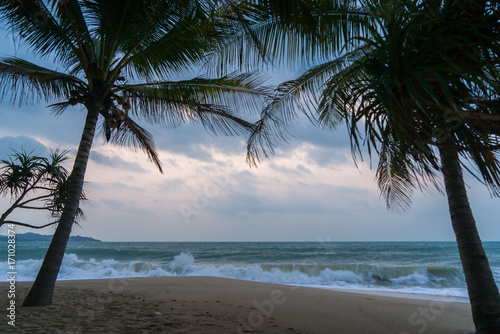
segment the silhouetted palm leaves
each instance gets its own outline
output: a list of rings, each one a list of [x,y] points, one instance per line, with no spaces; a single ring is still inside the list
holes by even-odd
[[[226,1],[176,0],[64,0],[38,0],[28,1],[6,0],[0,2],[0,17],[4,25],[38,57],[54,62],[54,69],[43,67],[21,59],[10,57],[0,58],[0,96],[20,103],[50,101],[55,114],[67,112],[77,106],[86,110],[86,122],[69,183],[59,188],[68,194],[56,233],[32,290],[25,301],[25,305],[45,305],[51,302],[54,285],[74,219],[78,212],[78,205],[97,123],[106,141],[142,150],[162,172],[160,157],[151,135],[140,122],[158,123],[169,129],[188,122],[200,124],[212,134],[236,135],[252,129],[252,124],[239,118],[258,105],[268,93],[259,74],[231,74],[215,78],[203,77],[181,80],[177,78],[180,74],[199,69],[210,55],[220,49],[230,37],[245,29],[247,23],[235,16],[245,5],[238,2]],[[64,199],[57,197],[52,204],[54,208],[59,208]]]
[[[0,222],[0,226],[7,223],[36,228],[40,228],[40,226],[18,222],[6,221],[7,217],[16,209],[39,210],[48,211],[51,217],[56,219],[53,223],[44,225],[45,226],[56,224],[64,208],[64,203],[68,195],[69,180],[70,176],[68,172],[61,164],[68,159],[67,155],[67,151],[62,151],[56,150],[50,154],[49,159],[24,152],[15,152],[6,159],[0,160],[0,194],[3,196],[10,196],[12,204],[1,217]],[[79,207],[75,220],[84,219],[84,213]],[[86,201],[85,193],[82,193],[81,201]]]
[[[332,36],[332,49],[342,53],[332,59],[315,66],[296,79],[281,84],[262,114],[248,142],[248,160],[252,165],[267,156],[279,142],[287,140],[287,130],[300,111],[306,114],[310,119],[327,128],[336,128],[343,123],[347,125],[355,160],[362,154],[361,146],[366,145],[369,154],[375,153],[380,160],[377,173],[381,190],[391,207],[398,210],[409,206],[412,187],[425,187],[428,183],[438,186],[435,175],[440,169],[436,148],[445,145],[455,147],[464,158],[477,167],[476,175],[485,181],[495,195],[500,184],[500,171],[497,152],[500,127],[498,60],[498,21],[492,21],[499,11],[498,6],[490,3],[482,20],[460,20],[453,4],[442,5],[440,1],[410,1],[394,3],[387,1],[372,1],[351,9],[350,14],[355,23],[365,24],[341,47],[335,43],[344,36]],[[362,20],[367,14],[371,18]]]

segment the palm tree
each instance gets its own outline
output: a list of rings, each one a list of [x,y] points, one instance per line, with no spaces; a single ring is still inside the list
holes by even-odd
[[[500,295],[481,242],[467,197],[462,169],[466,168],[487,185],[493,195],[499,195],[500,177],[500,164],[498,156],[500,130],[499,49],[498,39],[500,6],[494,1],[417,1],[396,2],[375,0],[364,2],[362,7],[349,11],[353,21],[366,23],[364,32],[345,46],[342,53],[315,66],[296,79],[279,85],[273,100],[268,104],[248,141],[248,160],[254,164],[267,155],[280,140],[286,139],[287,127],[300,109],[321,126],[333,128],[344,122],[347,126],[354,158],[360,158],[362,145],[366,144],[369,155],[376,154],[379,159],[377,171],[378,184],[389,208],[402,211],[410,205],[412,191],[430,186],[441,188],[437,173],[442,173],[452,221],[469,293],[473,317],[477,333],[500,333]]]
[[[239,118],[228,107],[233,107],[242,112],[251,107],[258,107],[265,89],[259,76],[248,74],[232,74],[213,79],[200,77],[189,80],[176,81],[169,79],[188,69],[194,69],[206,55],[237,29],[229,13],[233,5],[216,1],[176,0],[151,0],[147,1],[127,0],[39,0],[27,1],[5,0],[0,2],[0,19],[36,56],[50,60],[62,70],[51,69],[14,57],[0,59],[0,83],[3,96],[10,96],[12,101],[27,102],[38,100],[50,101],[56,113],[62,113],[74,106],[81,106],[86,112],[86,120],[72,171],[63,212],[39,273],[23,305],[46,305],[51,303],[56,279],[76,214],[83,187],[85,173],[98,121],[101,125],[102,133],[108,141],[143,150],[161,172],[161,163],[151,135],[135,121],[144,121],[174,127],[186,122],[200,123],[212,134],[235,135],[251,129],[252,125]]]
[[[64,202],[67,196],[70,176],[69,173],[61,164],[68,159],[67,155],[67,151],[61,151],[57,150],[50,153],[50,159],[30,154],[23,151],[19,152],[15,152],[6,159],[0,160],[0,194],[4,196],[10,196],[14,202],[11,205],[0,217],[0,227],[5,224],[9,224],[38,229],[57,224],[60,216],[64,209]],[[51,217],[57,220],[50,223],[39,226],[7,219],[16,209],[39,210],[48,211]],[[75,223],[80,219],[84,219],[84,215],[82,210],[78,208]],[[87,200],[83,191],[79,202]]]

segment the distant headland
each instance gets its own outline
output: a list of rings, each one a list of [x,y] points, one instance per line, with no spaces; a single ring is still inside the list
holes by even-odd
[[[45,235],[29,232],[28,233],[16,234],[16,242],[50,242],[52,239],[52,235]],[[69,242],[103,242],[100,240],[89,237],[74,236],[70,236]],[[7,242],[7,235],[0,235],[0,242]]]

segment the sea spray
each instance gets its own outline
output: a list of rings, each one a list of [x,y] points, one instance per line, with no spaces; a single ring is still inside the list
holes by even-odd
[[[383,269],[372,272],[355,272],[348,270],[335,270],[331,268],[325,268],[316,275],[308,274],[304,265],[300,269],[283,271],[279,267],[251,265],[247,266],[237,265],[216,265],[196,264],[193,256],[187,252],[176,255],[171,263],[165,264],[157,264],[139,261],[121,262],[111,259],[98,260],[94,259],[84,260],[73,254],[66,254],[58,278],[63,280],[132,277],[190,276],[212,276],[272,283],[330,288],[344,288],[411,292],[466,296],[466,292],[459,289],[442,289],[439,285],[439,280],[416,272],[406,276],[383,277],[379,274]],[[19,267],[22,273],[19,280],[33,280],[41,264],[41,260],[24,260],[19,263]],[[398,272],[395,268],[391,269],[395,276]],[[401,272],[406,273],[405,267]]]
[[[178,255],[174,256],[174,261],[170,264],[170,268],[178,275],[186,275],[187,272],[190,268],[194,262],[194,257],[189,253],[187,253],[183,252]]]
[[[314,243],[107,243],[69,244],[58,278],[64,280],[132,277],[187,276],[210,276],[302,286],[402,292],[465,297],[467,290],[455,245],[451,243],[324,243],[319,247]],[[42,263],[44,244],[18,244],[18,281],[29,281],[34,279]],[[493,256],[492,267],[496,280],[500,277],[500,256]],[[486,243],[488,253],[500,252],[500,243]],[[0,272],[6,272],[7,262],[0,262]]]

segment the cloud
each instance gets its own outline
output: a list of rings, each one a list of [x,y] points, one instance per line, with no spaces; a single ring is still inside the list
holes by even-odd
[[[160,174],[144,155],[134,153],[130,150],[102,144],[96,139],[90,158],[92,162],[87,173],[89,204],[83,207],[88,219],[82,223],[83,234],[105,240],[210,241],[317,240],[332,235],[332,240],[454,240],[445,196],[435,192],[431,195],[417,193],[412,207],[408,213],[397,215],[388,213],[377,189],[373,171],[367,171],[366,163],[360,163],[360,170],[356,169],[350,156],[349,137],[344,124],[335,131],[327,131],[312,124],[301,115],[291,127],[289,142],[280,144],[275,155],[263,161],[259,168],[249,169],[244,160],[246,137],[210,136],[201,125],[185,124],[175,130],[140,122],[141,126],[153,134],[166,174]],[[34,148],[42,155],[48,153],[48,147],[74,150],[80,141],[86,113],[78,108],[69,109],[56,118],[43,100],[32,106],[11,106],[7,94],[0,108],[0,154],[10,154],[10,148],[30,150]],[[466,174],[471,202],[481,234],[488,240],[498,240],[500,236],[497,222],[498,210],[498,199],[490,199],[488,191],[479,183]],[[200,193],[209,198],[209,203],[193,216],[192,224],[185,224],[178,205],[194,206],[193,202]],[[10,36],[0,40],[1,53],[16,55],[50,67],[50,57],[42,61],[13,46]],[[277,69],[273,75],[276,83],[295,78],[304,71],[305,67],[294,73]],[[9,200],[0,198],[0,208],[8,208]],[[243,118],[255,122],[258,109],[254,114]],[[229,176],[230,182],[220,182],[222,176]],[[25,216],[28,221],[37,221],[29,215]]]
[[[10,155],[15,151],[20,152],[24,152],[45,157],[48,157],[50,151],[47,147],[35,139],[30,137],[24,136],[20,136],[14,137],[10,136],[0,137],[0,157],[5,158]]]
[[[176,129],[166,129],[156,126],[147,127],[145,128],[153,134],[155,142],[160,150],[186,156],[190,158],[205,162],[214,162],[213,152],[223,152],[229,155],[240,154],[245,152],[245,137],[216,136],[210,135],[202,126],[197,125],[186,124]]]
[[[231,189],[227,196],[219,198],[214,198],[213,202],[214,210],[229,216],[237,216],[248,213],[261,214],[265,213],[282,214],[296,214],[304,216],[317,215],[349,215],[358,208],[371,200],[376,199],[377,195],[375,192],[364,189],[323,184],[281,184],[277,183],[275,187],[277,192],[271,193],[267,193],[259,189],[246,187],[242,188]],[[355,201],[351,200],[354,198],[358,199]]]
[[[0,118],[2,121],[0,124],[0,133],[10,136],[24,136],[35,137],[54,148],[70,149],[77,146],[81,138],[81,135],[85,120],[85,114],[81,112],[75,112],[76,110],[70,109],[65,113],[57,117],[52,114],[50,109],[45,107],[48,103],[42,101],[36,106],[12,106],[5,103],[0,104]]]
[[[110,213],[114,213],[118,212],[121,214],[138,217],[150,215],[149,211],[143,208],[138,207],[134,201],[130,200],[117,200],[109,198],[104,198],[100,200],[98,206],[104,206],[106,211]]]
[[[243,157],[246,153],[246,142],[247,136],[243,135],[234,137],[228,136],[213,136],[209,134],[199,125],[186,124],[176,129],[165,129],[156,125],[145,126],[153,135],[158,148],[162,151],[159,157],[163,160],[170,159],[169,153],[179,154],[203,162],[212,163],[216,161],[213,154],[222,153],[227,156],[234,156],[238,155]],[[291,151],[300,149],[307,152],[307,158],[320,166],[326,166],[348,162],[352,163],[349,146],[349,138],[344,127],[340,127],[337,131],[328,131],[315,126],[307,120],[303,119],[293,126],[290,130],[288,143],[279,143],[274,154],[270,156],[268,160],[276,158],[288,158]]]
[[[304,173],[308,174],[312,173],[311,172],[308,168],[303,165],[299,163],[298,163],[292,167],[290,167],[279,165],[272,161],[269,162],[269,167],[278,172],[287,174],[292,175],[300,175]]]
[[[185,180],[184,180],[180,178],[176,178],[172,179],[169,179],[164,181],[158,185],[158,189],[162,191],[172,191],[181,187],[185,185]]]
[[[128,170],[138,172],[145,172],[145,170],[137,163],[123,160],[122,158],[116,155],[110,156],[105,155],[93,150],[90,155],[89,159],[99,164],[105,165],[105,166],[117,168],[121,170]]]
[[[335,131],[326,130],[314,125],[306,119],[302,119],[288,129],[288,138],[286,143],[278,143],[275,150],[275,154],[270,156],[269,161],[278,158],[285,158],[290,157],[290,153],[299,150],[305,153],[304,158],[317,165],[325,167],[337,164],[342,164],[348,161],[352,162],[349,146],[350,144],[349,137],[345,128],[341,126]]]
[[[141,187],[137,186],[129,185],[122,182],[116,181],[118,182],[113,182],[105,185],[108,186],[119,189],[134,192],[139,192],[143,190]]]

